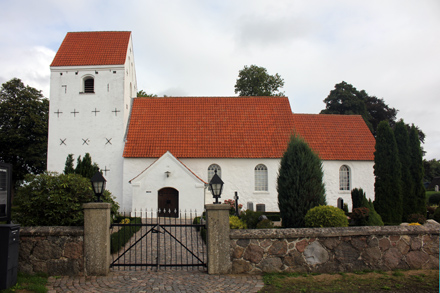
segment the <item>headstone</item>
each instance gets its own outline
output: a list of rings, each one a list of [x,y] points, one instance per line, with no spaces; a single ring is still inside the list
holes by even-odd
[[[265,204],[257,204],[256,207],[256,211],[259,212],[265,212]]]
[[[439,185],[436,185],[435,187],[435,191],[438,192],[439,192]]]

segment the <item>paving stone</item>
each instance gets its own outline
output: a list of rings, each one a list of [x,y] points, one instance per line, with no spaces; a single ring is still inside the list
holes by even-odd
[[[188,292],[258,292],[264,285],[261,275],[209,275],[203,271],[182,271],[171,270],[158,272],[146,271],[113,271],[107,276],[94,277],[80,276],[65,276],[60,278],[50,277],[47,284],[48,292],[52,293],[59,292],[153,292],[155,291]]]

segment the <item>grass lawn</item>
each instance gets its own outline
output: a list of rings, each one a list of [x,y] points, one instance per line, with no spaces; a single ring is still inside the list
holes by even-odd
[[[350,273],[328,274],[311,274],[289,273],[275,273],[265,274],[263,278],[265,285],[261,292],[351,292],[434,292],[439,292],[439,270],[409,270],[407,271],[397,271],[385,272],[379,271]]]
[[[43,293],[47,292],[46,284],[47,284],[48,277],[46,274],[42,274],[30,275],[26,274],[18,273],[17,278],[17,284],[10,288],[5,290],[0,290],[1,293],[12,292],[34,292]]]

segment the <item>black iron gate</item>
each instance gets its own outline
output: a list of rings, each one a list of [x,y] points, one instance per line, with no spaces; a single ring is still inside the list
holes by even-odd
[[[206,234],[204,222],[196,212],[183,213],[181,211],[176,218],[177,211],[161,211],[161,210],[146,212],[148,211],[141,211],[130,213],[130,216],[124,216],[111,225],[111,251],[112,257],[111,268],[135,270],[140,269],[165,269],[169,268],[180,269],[198,269],[205,270],[207,266],[207,259],[206,246],[204,238]]]

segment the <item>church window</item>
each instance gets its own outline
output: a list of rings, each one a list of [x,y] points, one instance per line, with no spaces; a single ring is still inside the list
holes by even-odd
[[[350,170],[348,166],[344,165],[342,165],[339,170],[339,180],[340,186],[339,190],[344,191],[349,191],[350,189]]]
[[[219,165],[215,164],[213,164],[208,167],[208,183],[210,182],[215,173],[215,171],[217,171],[217,175],[221,178],[222,177],[221,173],[221,169]]]
[[[84,93],[94,93],[94,78],[89,76],[84,79]]]
[[[255,191],[268,191],[268,171],[266,166],[262,164],[260,164],[256,166],[254,171],[255,179]]]

